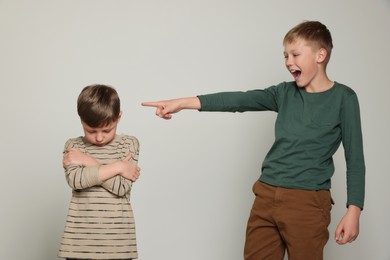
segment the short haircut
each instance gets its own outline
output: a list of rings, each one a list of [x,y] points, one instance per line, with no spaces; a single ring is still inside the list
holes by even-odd
[[[317,21],[305,21],[292,28],[285,36],[283,42],[284,46],[287,43],[291,43],[297,40],[297,39],[301,39],[306,41],[315,47],[320,48],[324,48],[327,52],[327,56],[325,62],[326,65],[330,58],[333,46],[331,33],[330,32],[325,25]]]
[[[113,87],[105,85],[91,85],[84,88],[79,95],[77,102],[77,110],[81,120],[86,124],[91,127],[102,127],[117,121],[119,117],[120,111],[120,100],[118,95],[116,91]]]

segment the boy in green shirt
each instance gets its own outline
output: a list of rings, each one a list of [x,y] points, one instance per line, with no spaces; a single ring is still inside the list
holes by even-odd
[[[253,90],[245,92],[227,92],[155,102],[144,102],[144,106],[156,107],[156,115],[165,119],[171,119],[172,115],[184,109],[196,109],[202,111],[242,112],[249,111],[273,111],[278,113],[275,125],[275,141],[262,164],[262,174],[253,187],[255,199],[248,221],[244,254],[246,260],[275,259],[283,259],[286,249],[290,260],[323,259],[323,249],[329,238],[328,228],[332,203],[330,191],[334,166],[332,158],[342,141],[345,152],[347,167],[347,211],[337,227],[334,236],[337,243],[342,244],[353,242],[357,238],[359,231],[359,218],[364,205],[365,169],[359,106],[356,93],[349,87],[329,79],[326,72],[326,67],[333,47],[331,34],[324,24],[316,21],[306,21],[292,28],[286,35],[283,42],[286,67],[294,78],[293,82],[286,82],[261,90]]]

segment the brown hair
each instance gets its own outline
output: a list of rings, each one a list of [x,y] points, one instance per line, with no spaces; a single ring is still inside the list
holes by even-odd
[[[299,24],[290,30],[285,36],[283,42],[284,46],[287,43],[291,43],[298,39],[302,39],[315,46],[319,48],[324,48],[327,52],[327,56],[325,62],[326,65],[330,58],[333,46],[331,34],[325,25],[317,21],[306,21]]]
[[[120,100],[116,90],[112,87],[105,85],[91,85],[84,88],[79,95],[77,102],[77,110],[81,120],[89,126],[92,127],[100,127],[105,126],[109,124],[118,120],[120,113]]]

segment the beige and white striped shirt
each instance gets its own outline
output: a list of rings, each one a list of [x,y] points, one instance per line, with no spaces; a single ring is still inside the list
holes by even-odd
[[[88,167],[72,166],[65,170],[66,179],[72,190],[72,197],[69,208],[63,237],[58,256],[64,258],[97,259],[137,259],[137,251],[134,219],[130,201],[130,193],[132,182],[118,175],[104,182],[99,181],[98,174],[99,166]],[[82,136],[68,140],[65,145],[65,150],[71,148],[77,148],[94,158],[101,164],[105,164],[124,159],[129,152],[133,154],[133,162],[138,164],[139,148],[139,142],[135,137],[124,135],[117,135],[113,141],[103,147],[99,147],[86,142]]]

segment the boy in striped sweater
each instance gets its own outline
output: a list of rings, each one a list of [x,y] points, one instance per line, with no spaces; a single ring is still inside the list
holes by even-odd
[[[138,257],[137,253],[134,218],[130,202],[130,193],[132,182],[136,181],[140,174],[140,169],[137,165],[139,153],[139,141],[133,136],[115,134],[122,114],[120,110],[120,99],[115,89],[105,85],[92,85],[84,88],[78,98],[77,107],[84,133],[84,136],[69,139],[65,145],[63,163],[66,179],[72,190],[72,196],[58,257],[69,259],[134,259]]]

